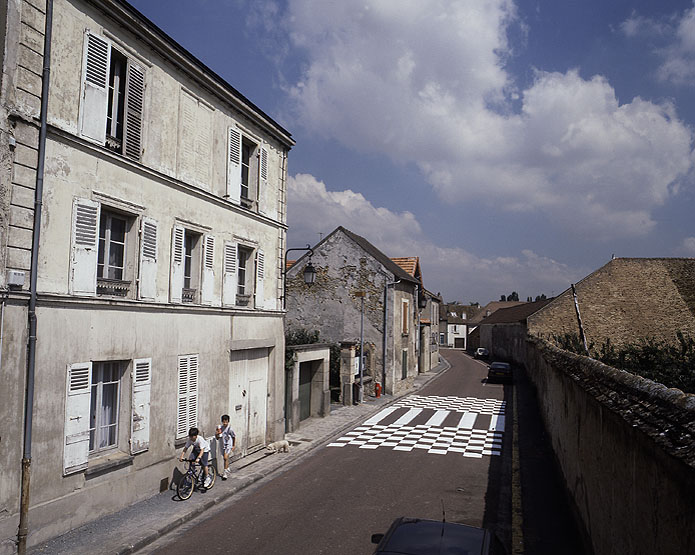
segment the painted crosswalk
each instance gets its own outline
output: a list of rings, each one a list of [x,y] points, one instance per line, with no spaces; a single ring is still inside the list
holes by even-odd
[[[465,457],[481,458],[485,455],[501,455],[505,421],[505,401],[494,399],[462,398],[450,396],[410,396],[384,409],[353,430],[328,445],[334,447],[356,446],[362,449],[376,449],[380,447],[388,447],[398,451],[425,451],[432,454],[459,454]]]

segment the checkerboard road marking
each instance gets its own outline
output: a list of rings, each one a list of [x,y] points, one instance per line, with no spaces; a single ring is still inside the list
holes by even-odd
[[[343,447],[351,445],[364,449],[376,449],[380,447],[388,447],[398,451],[407,451],[422,450],[428,453],[442,455],[453,453],[472,458],[481,458],[485,455],[494,456],[501,454],[502,442],[505,426],[505,401],[494,399],[463,398],[451,396],[411,396],[384,409],[353,430],[328,445],[330,447]],[[488,428],[474,427],[479,415],[491,416]],[[456,414],[456,426],[442,426],[452,413]],[[427,418],[424,424],[410,425],[421,415]],[[394,415],[398,417],[391,424],[383,424]]]

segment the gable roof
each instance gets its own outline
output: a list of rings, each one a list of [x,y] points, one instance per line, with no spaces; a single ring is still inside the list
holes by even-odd
[[[420,285],[420,281],[409,274],[382,252],[378,249],[365,238],[354,233],[342,226],[339,226],[325,237],[312,248],[315,251],[319,250],[323,244],[337,233],[341,233],[357,244],[360,248],[379,262],[390,272],[394,275],[396,280],[401,280]],[[292,266],[297,266],[297,264],[310,254],[305,252]]]
[[[678,330],[695,337],[695,258],[614,258],[575,284],[585,333],[588,341],[601,344],[608,338],[615,344],[631,343],[647,337],[672,342]],[[570,332],[576,332],[577,326],[572,291],[570,287],[529,318],[529,331],[535,335]]]
[[[525,322],[530,315],[536,312],[551,301],[553,299],[546,299],[533,302],[529,302],[506,308],[500,308],[481,321],[480,325],[503,323],[510,323]]]
[[[513,306],[527,304],[521,301],[492,301],[483,307],[474,317],[469,319],[469,323],[473,324],[477,324],[487,317],[491,315],[498,310],[505,308],[515,307]]]

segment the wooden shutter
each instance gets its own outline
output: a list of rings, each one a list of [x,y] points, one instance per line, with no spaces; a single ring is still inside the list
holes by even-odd
[[[182,292],[184,284],[184,265],[185,243],[185,228],[175,225],[172,231],[171,275],[170,278],[170,301],[174,303],[182,303]]]
[[[108,105],[109,78],[111,46],[110,41],[88,31],[85,33],[84,50],[82,91],[80,117],[80,132],[82,136],[103,145],[106,137],[106,117]]]
[[[194,355],[178,356],[178,385],[176,438],[182,438],[186,436],[190,427],[197,426],[198,377],[198,354]]]
[[[188,183],[194,183],[196,178],[195,173],[196,164],[195,157],[196,135],[197,125],[196,121],[197,105],[197,101],[193,96],[182,90],[180,100],[179,147],[177,159],[178,159],[178,173],[179,179]]]
[[[234,127],[228,128],[227,147],[227,189],[226,193],[229,199],[236,204],[240,204],[241,188],[241,160],[242,140],[241,133]]]
[[[129,60],[128,65],[125,100],[124,119],[125,124],[123,138],[124,136],[124,146],[123,153],[130,158],[139,161],[142,153],[142,128],[145,86],[144,75],[143,69]]]
[[[402,300],[402,333],[405,334],[409,333],[409,302],[406,300]]]
[[[143,217],[141,221],[140,246],[140,272],[138,286],[139,284],[139,299],[154,300],[156,296],[157,256],[157,222],[152,219]]]
[[[214,282],[215,238],[211,235],[205,235],[203,238],[203,254],[202,269],[201,292],[201,304],[209,305],[213,304],[214,298]]]
[[[254,293],[255,295],[255,308],[265,308],[264,285],[265,267],[264,254],[262,250],[258,249],[256,255],[256,285]]]
[[[133,361],[132,382],[132,402],[130,447],[131,455],[145,451],[149,448],[150,408],[151,374],[152,362],[151,357],[143,359],[136,359]]]
[[[73,204],[72,239],[72,247],[70,279],[70,293],[80,295],[96,295],[96,283],[98,252],[98,234],[100,215],[100,203],[85,199],[75,198]]]
[[[223,296],[222,300],[223,306],[232,306],[236,304],[237,282],[237,243],[225,242],[224,247],[223,274]]]
[[[87,468],[89,452],[89,440],[91,388],[92,362],[87,362],[68,365],[64,434],[63,470],[64,476]]]
[[[212,147],[213,111],[203,104],[198,102],[196,118],[195,155],[195,175],[197,184],[209,190],[211,187]]]

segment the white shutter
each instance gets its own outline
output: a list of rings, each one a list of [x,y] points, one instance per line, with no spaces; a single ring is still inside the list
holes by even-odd
[[[213,111],[204,105],[199,103],[197,108],[196,119],[196,138],[194,147],[195,173],[196,179],[198,184],[208,190],[211,188],[212,147]]]
[[[73,205],[72,240],[71,273],[70,288],[71,294],[90,295],[96,295],[96,284],[98,253],[98,235],[100,215],[100,203],[85,199],[75,198]]]
[[[64,476],[87,468],[89,452],[89,440],[92,362],[86,362],[68,365],[67,370],[67,384],[64,433],[63,470]]]
[[[182,438],[187,436],[189,428],[197,425],[198,373],[198,354],[194,355],[178,356],[178,385],[177,408],[177,417],[176,438]]]
[[[274,219],[277,218],[277,210],[275,200],[275,196],[276,192],[270,190],[268,182],[268,150],[261,146],[259,157],[259,168],[258,193],[259,211],[263,214]]]
[[[227,144],[228,148],[227,165],[227,189],[226,193],[229,199],[236,204],[240,204],[241,188],[241,162],[242,140],[241,133],[232,126],[228,130]]]
[[[143,69],[129,60],[126,87],[124,118],[125,124],[123,138],[124,136],[124,146],[123,153],[130,158],[136,160],[140,160],[142,149],[142,127],[145,85]]]
[[[195,171],[196,167],[195,155],[197,124],[196,119],[198,107],[197,100],[182,89],[180,98],[179,133],[179,148],[177,156],[178,162],[178,178],[188,183],[194,183],[196,179]]]
[[[172,233],[171,273],[170,282],[170,301],[173,303],[182,303],[182,292],[184,284],[184,265],[185,243],[185,228],[174,225]]]
[[[214,264],[215,238],[211,235],[205,235],[203,239],[203,253],[202,272],[201,295],[201,304],[209,305],[213,304],[214,298]]]
[[[152,358],[136,359],[133,361],[132,384],[132,410],[130,448],[131,454],[135,454],[148,450],[149,446],[150,406],[151,376]]]
[[[82,93],[80,117],[80,135],[104,145],[106,136],[106,117],[108,105],[109,78],[111,46],[110,41],[89,32],[85,32]]]
[[[232,306],[236,304],[237,282],[237,243],[225,242],[224,247],[223,274],[223,298],[222,300],[223,306]]]
[[[141,223],[140,246],[140,262],[139,289],[139,299],[154,300],[156,296],[157,256],[157,222],[152,219],[143,217]]]
[[[256,256],[256,285],[254,293],[255,295],[255,308],[265,308],[264,286],[265,264],[263,251],[258,248]]]

